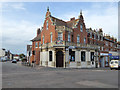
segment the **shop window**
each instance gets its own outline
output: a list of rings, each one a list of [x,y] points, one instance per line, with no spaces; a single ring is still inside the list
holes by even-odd
[[[81,61],[85,61],[86,57],[85,59],[85,51],[81,51]]]
[[[94,52],[91,52],[91,61],[94,61]]]
[[[52,51],[49,51],[49,61],[52,61]]]
[[[69,58],[71,62],[74,62],[75,60],[75,51],[72,51],[72,49],[69,49]]]

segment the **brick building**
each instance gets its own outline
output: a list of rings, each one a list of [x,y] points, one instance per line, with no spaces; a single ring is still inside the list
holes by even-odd
[[[40,31],[40,28],[37,29],[37,35],[34,39],[30,40],[32,41],[32,54],[30,62],[35,61],[37,65],[43,66],[54,67],[75,68],[86,68],[97,67],[101,66],[100,59],[101,61],[100,55],[102,55],[102,52],[107,53],[109,53],[109,51],[105,51],[104,49],[106,49],[105,44],[106,40],[107,42],[106,36],[103,36],[103,32],[102,29],[97,30],[93,30],[90,28],[86,28],[86,24],[85,26],[83,15],[81,10],[80,14],[76,20],[75,17],[71,18],[70,21],[64,21],[60,19],[56,18],[52,16],[50,10],[49,12],[49,8],[47,8],[47,10],[43,26]],[[116,40],[114,41],[113,42],[111,38],[110,39],[108,42],[112,42],[113,44],[117,42]],[[117,50],[117,47],[115,47],[111,46],[113,47],[112,51]]]

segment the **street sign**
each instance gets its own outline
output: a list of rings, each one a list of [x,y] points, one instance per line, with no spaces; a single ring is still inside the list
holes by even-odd
[[[112,54],[110,53],[107,55],[112,56]]]
[[[69,49],[75,49],[77,47],[73,46],[69,46]]]
[[[108,56],[108,53],[100,53],[100,55],[104,56]]]

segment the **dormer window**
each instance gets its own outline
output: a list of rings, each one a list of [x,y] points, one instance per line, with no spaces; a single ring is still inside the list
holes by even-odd
[[[83,26],[84,25],[80,24],[80,29],[82,33],[83,31]]]
[[[46,30],[48,30],[48,20],[46,23]]]

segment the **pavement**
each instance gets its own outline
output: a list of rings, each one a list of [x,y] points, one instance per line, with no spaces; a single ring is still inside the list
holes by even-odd
[[[19,63],[15,64],[10,62],[3,62],[2,65],[2,88],[118,88],[118,70],[110,70],[109,68],[105,68],[89,69],[72,69],[56,68],[42,67],[38,66],[33,68],[33,67],[24,66]]]

